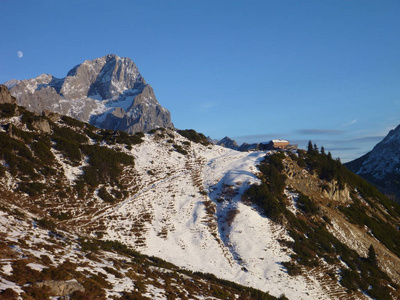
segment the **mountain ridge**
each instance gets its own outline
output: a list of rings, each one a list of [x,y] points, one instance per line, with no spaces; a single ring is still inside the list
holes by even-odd
[[[70,116],[77,119],[105,129],[120,130],[131,133],[140,132],[145,132],[158,127],[173,127],[169,111],[159,104],[150,85],[147,84],[132,60],[128,58],[121,58],[114,54],[110,54],[105,56],[78,64],[69,71],[65,77],[60,79],[48,74],[44,74],[32,79],[7,81],[5,85],[9,88],[12,95],[16,97],[18,104],[23,106],[32,111],[40,112],[47,110]]]

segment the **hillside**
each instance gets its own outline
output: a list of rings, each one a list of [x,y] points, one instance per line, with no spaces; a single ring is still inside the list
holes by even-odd
[[[178,268],[172,264],[155,257],[151,257],[138,253],[115,241],[101,241],[68,233],[64,228],[59,230],[55,224],[44,219],[37,219],[31,214],[20,208],[8,208],[0,206],[0,234],[1,238],[0,247],[0,299],[17,299],[19,294],[24,299],[48,299],[55,296],[69,296],[71,300],[89,299],[186,299],[278,299],[265,293],[230,282],[218,279],[209,274],[196,273]]]
[[[15,299],[19,293],[26,299],[46,299],[47,295],[70,295],[71,299],[102,299],[111,297],[121,299],[215,299],[229,298],[258,299],[277,299],[263,292],[218,279],[214,276],[181,269],[158,258],[141,254],[115,240],[99,239],[100,232],[89,234],[80,234],[82,225],[97,219],[134,198],[137,192],[143,184],[136,182],[135,160],[131,152],[133,146],[144,142],[144,134],[130,135],[123,132],[105,131],[67,117],[51,113],[43,115],[34,114],[17,105],[12,97],[4,97],[6,103],[0,104],[1,184],[0,229],[1,241],[0,296],[4,299]],[[207,144],[206,138],[191,131],[181,131],[182,134]],[[178,144],[165,142],[177,156],[186,151]],[[173,133],[184,140],[186,149],[190,142],[177,133]]]
[[[308,151],[270,152],[241,152],[209,144],[206,137],[191,130],[159,129],[133,135],[124,132],[102,130],[71,118],[52,113],[34,114],[15,104],[11,99],[0,105],[0,133],[1,153],[0,186],[2,231],[0,285],[3,294],[26,291],[35,299],[41,282],[51,280],[71,281],[82,290],[75,290],[74,299],[108,298],[135,299],[186,299],[269,299],[267,292],[275,298],[284,294],[289,299],[388,299],[398,297],[399,271],[399,208],[360,178],[349,172],[337,161],[315,147]]]

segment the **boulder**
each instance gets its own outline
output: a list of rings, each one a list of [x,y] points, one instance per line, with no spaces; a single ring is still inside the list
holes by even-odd
[[[10,103],[11,104],[16,104],[16,98],[12,96],[11,95],[8,89],[5,85],[0,85],[0,104]]]
[[[58,296],[66,296],[71,294],[76,291],[79,291],[84,292],[85,290],[81,284],[74,280],[66,281],[58,281],[51,280],[47,281],[44,281],[36,284],[37,287],[44,287],[44,286],[49,288],[49,292],[51,295]]]

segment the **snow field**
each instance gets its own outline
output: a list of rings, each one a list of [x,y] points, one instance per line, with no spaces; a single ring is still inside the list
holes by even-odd
[[[3,275],[13,275],[12,261],[19,260],[39,261],[46,255],[50,260],[50,264],[46,266],[41,263],[36,262],[28,263],[27,266],[35,270],[40,271],[51,266],[57,266],[68,260],[70,262],[77,265],[76,271],[89,278],[94,275],[101,274],[111,286],[109,289],[105,289],[107,300],[114,296],[119,297],[121,292],[128,292],[136,289],[136,282],[128,273],[134,273],[134,278],[143,278],[142,285],[146,291],[143,295],[153,299],[167,299],[165,289],[160,288],[164,283],[162,279],[158,278],[150,280],[143,275],[132,270],[133,265],[124,263],[130,261],[129,257],[109,252],[101,252],[94,255],[88,255],[80,250],[78,245],[75,241],[77,237],[64,232],[64,238],[50,236],[48,231],[35,226],[33,223],[26,220],[16,218],[0,210],[0,235],[3,241],[10,245],[11,252],[10,257],[0,257],[0,290],[4,290],[10,288],[19,293],[23,293],[22,287],[14,282],[6,280]],[[172,271],[165,269],[152,267],[148,267],[156,273],[169,273]],[[177,282],[177,287],[186,293],[184,289]],[[110,270],[121,275],[116,277]],[[26,244],[18,245],[23,239]],[[52,297],[53,300],[60,298],[58,297]],[[190,281],[191,277],[185,275]],[[203,299],[200,295],[199,299]],[[77,281],[73,279],[71,281]]]
[[[169,150],[171,146],[163,140],[153,143],[157,139],[147,134],[144,142],[131,150],[135,157],[135,165],[142,184],[141,191],[114,211],[107,215],[107,229],[106,238],[119,240],[148,255],[156,256],[184,268],[213,274],[218,277],[266,291],[275,296],[279,296],[284,293],[290,299],[326,299],[327,297],[318,283],[311,275],[306,278],[302,276],[293,277],[288,275],[281,262],[290,260],[289,250],[279,244],[278,239],[291,239],[282,227],[262,216],[256,209],[241,202],[241,196],[250,184],[258,183],[259,179],[253,174],[257,173],[257,165],[267,152],[239,152],[217,146],[207,147],[192,142],[189,154],[185,156]],[[182,138],[175,134],[174,143],[182,142]]]

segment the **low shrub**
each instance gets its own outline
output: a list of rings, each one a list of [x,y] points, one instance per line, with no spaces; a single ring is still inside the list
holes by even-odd
[[[42,273],[27,266],[27,262],[23,260],[17,260],[12,263],[12,266],[13,272],[9,279],[10,280],[18,284],[19,285],[24,285],[28,283],[34,283],[43,280],[43,276]]]
[[[18,298],[19,294],[17,292],[10,288],[6,288],[6,289],[0,292],[0,298],[4,300],[13,300]]]
[[[319,208],[309,197],[305,195],[300,193],[297,199],[297,203],[300,210],[301,210],[306,214],[314,215],[319,212]]]
[[[25,124],[29,130],[34,131],[35,129],[33,125],[32,124],[36,121],[40,119],[40,116],[36,115],[36,114],[25,109],[22,109],[22,111],[20,110],[22,114],[21,117],[21,122]]]
[[[174,149],[179,153],[184,154],[182,155],[186,155],[189,153],[184,149],[183,148],[183,147],[179,145],[175,144],[173,144]]]
[[[70,141],[74,141],[79,144],[87,143],[89,141],[88,140],[87,136],[83,135],[72,129],[67,127],[58,126],[54,126],[54,131],[53,136],[56,137],[66,140]]]
[[[32,285],[28,286],[22,287],[26,295],[25,295],[22,295],[22,298],[25,299],[27,294],[29,297],[32,297],[27,299],[41,299],[45,300],[46,299],[50,299],[50,291],[49,287],[45,286],[39,287],[36,285]]]
[[[113,150],[106,147],[102,147],[98,145],[82,145],[81,147],[83,152],[89,157],[89,165],[83,168],[84,173],[82,179],[88,184],[93,187],[97,187],[101,183],[105,183],[118,184],[119,180],[119,176],[122,171],[121,165],[134,165],[134,161],[133,157],[124,153],[119,153]]]
[[[0,104],[0,117],[5,118],[9,118],[14,116],[17,106],[16,104],[6,103],[2,103],[4,104]]]
[[[37,225],[43,228],[48,230],[53,231],[56,229],[56,224],[51,220],[47,218],[42,218],[44,219],[37,220]]]
[[[55,149],[62,152],[71,162],[76,162],[80,161],[82,157],[81,152],[79,148],[79,144],[76,140],[67,138],[62,138],[56,137],[58,138],[53,138],[53,140],[56,144]]]
[[[46,185],[42,183],[38,182],[21,182],[18,187],[18,190],[29,195],[29,196],[33,196],[33,197],[43,193],[43,192],[46,188]]]
[[[286,176],[281,173],[283,166],[282,160],[285,156],[284,154],[278,152],[277,154],[266,156],[264,161],[258,166],[261,173],[262,184],[258,185],[253,185],[244,193],[243,198],[246,201],[250,201],[260,207],[265,215],[273,220],[278,222],[286,210],[284,190],[286,180]]]
[[[102,200],[106,202],[111,203],[115,202],[115,200],[107,191],[105,187],[101,187],[98,191],[98,195]]]
[[[25,143],[30,143],[34,137],[34,134],[31,132],[29,132],[19,129],[12,125],[10,125],[12,128],[12,134],[18,137],[23,140],[24,140]]]
[[[152,135],[159,131],[163,132],[167,129],[163,128],[156,128],[154,129],[153,129],[149,131],[148,130],[148,134],[152,134]]]
[[[296,276],[302,274],[301,268],[292,262],[288,261],[290,262],[282,262],[282,265],[286,268],[289,275],[292,276]]]
[[[48,163],[53,161],[54,160],[54,156],[52,152],[51,151],[51,143],[50,139],[46,137],[43,137],[38,139],[31,144],[31,148],[33,151],[36,157],[40,159],[40,161]]]
[[[76,127],[81,128],[85,127],[85,123],[65,115],[61,117],[61,119],[64,123],[73,127]]]
[[[191,129],[186,129],[188,130],[177,130],[178,133],[189,140],[195,142],[195,143],[199,143],[205,146],[207,146],[211,144],[205,135],[201,133],[197,133],[195,130]]]

